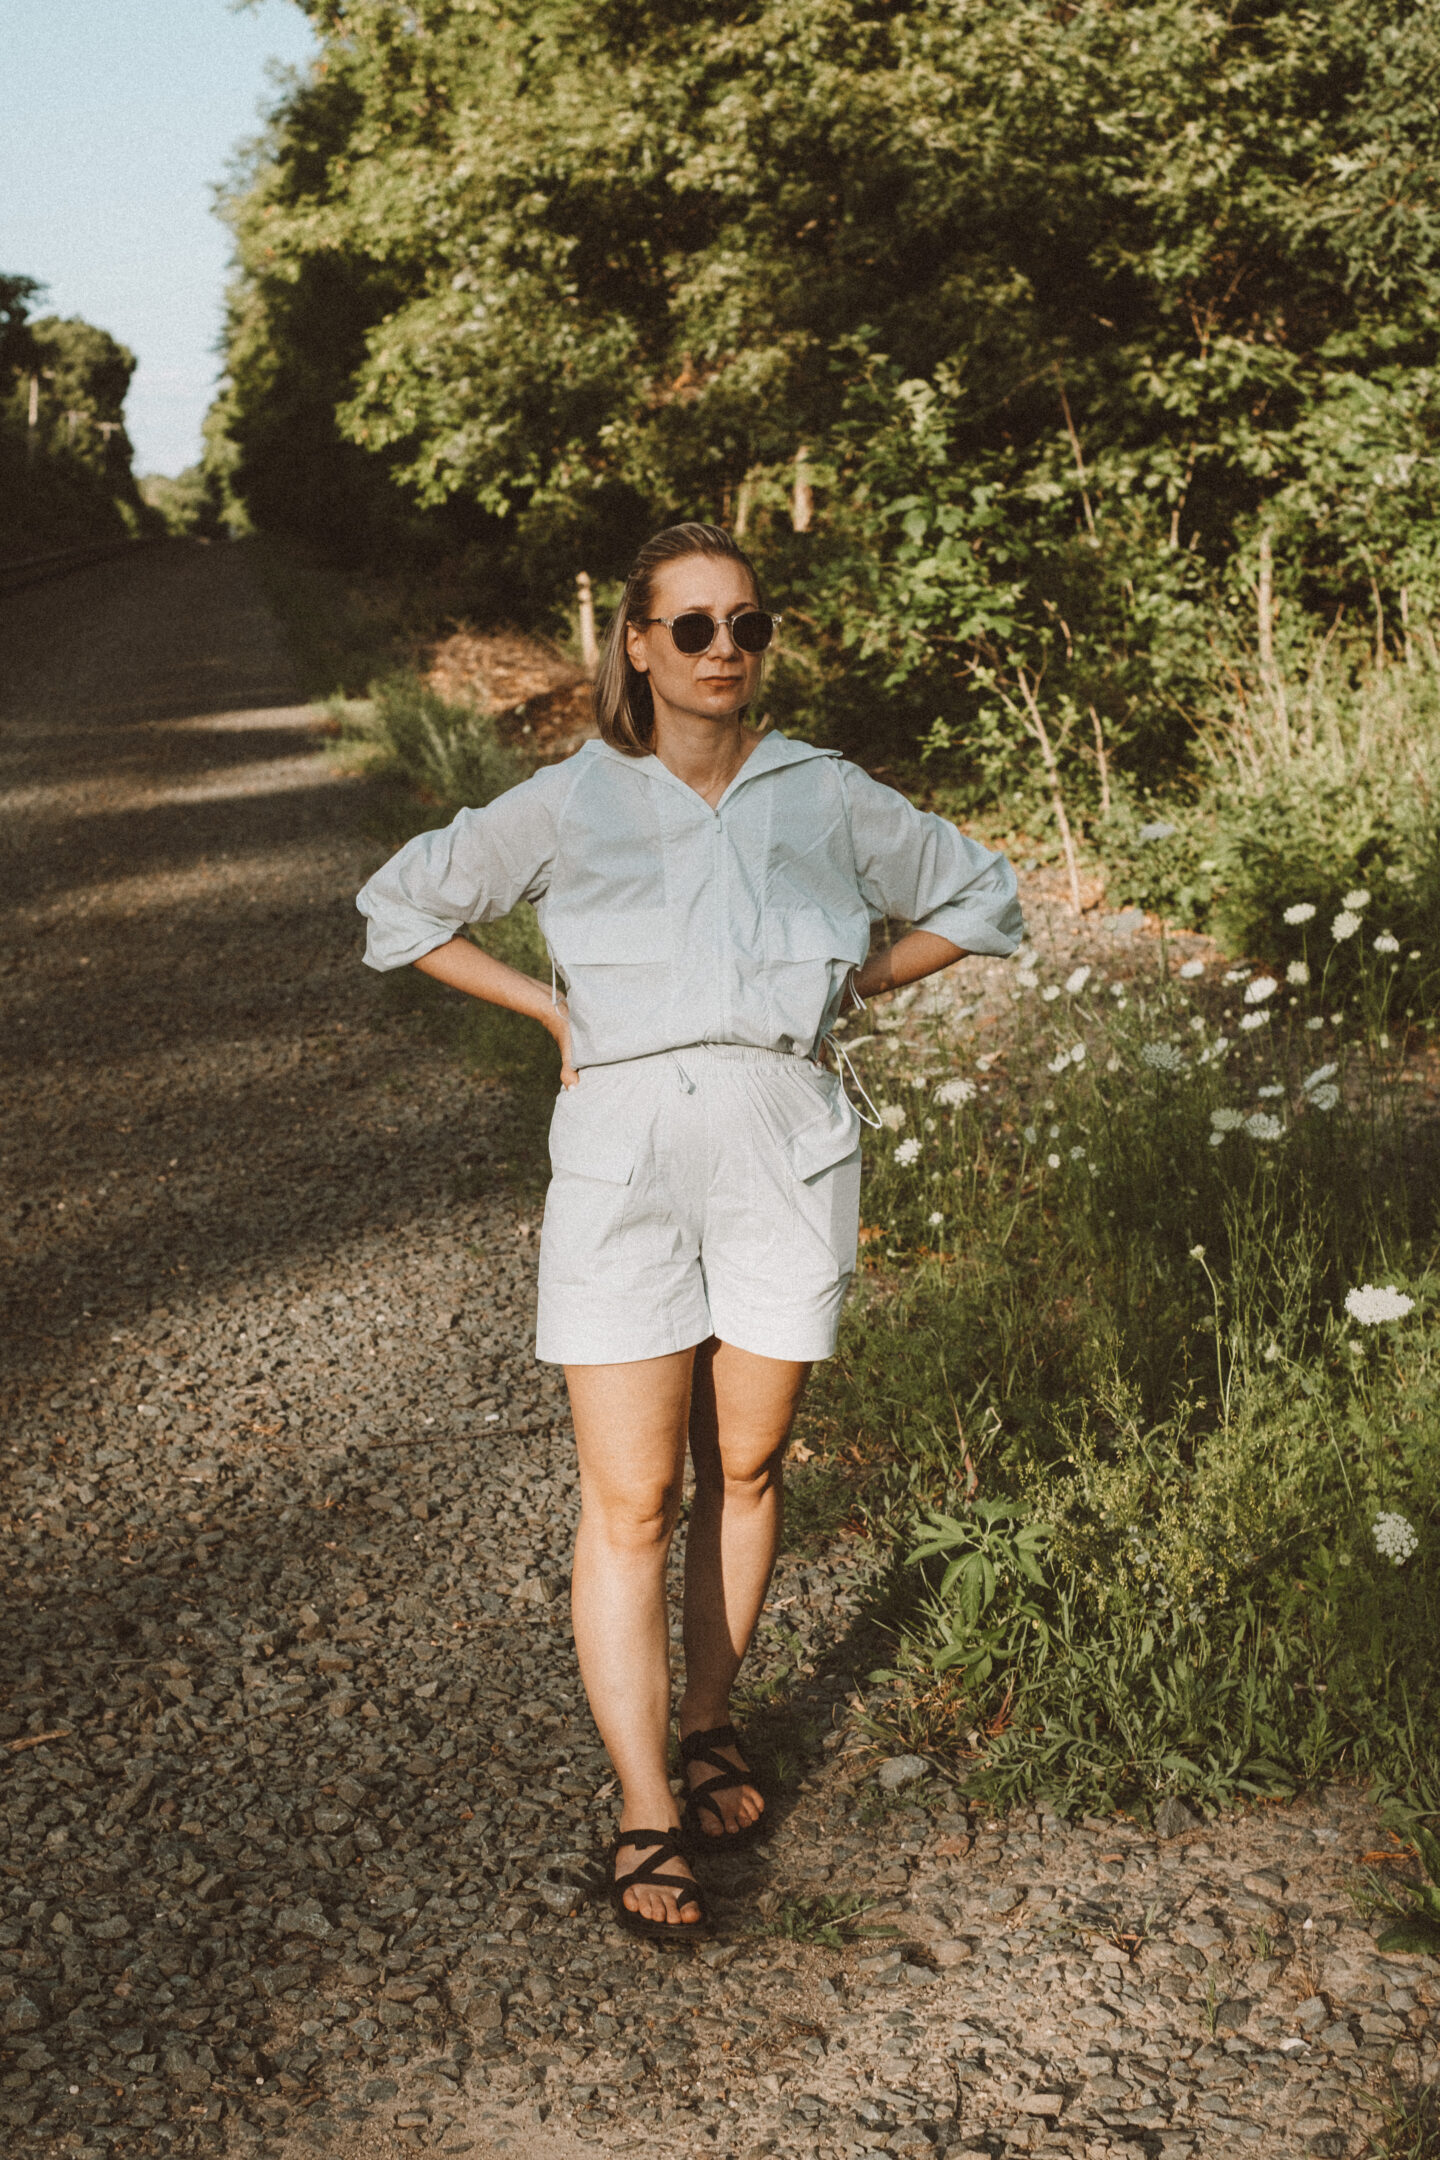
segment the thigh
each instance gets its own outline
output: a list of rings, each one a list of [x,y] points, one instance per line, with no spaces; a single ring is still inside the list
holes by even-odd
[[[639,1504],[678,1492],[682,1475],[690,1404],[693,1350],[619,1363],[565,1365],[565,1374],[576,1434],[583,1499],[600,1507]]]
[[[690,1441],[699,1475],[712,1465],[728,1477],[743,1480],[756,1476],[785,1446],[810,1370],[809,1362],[771,1358],[714,1338],[696,1351],[690,1413]]]

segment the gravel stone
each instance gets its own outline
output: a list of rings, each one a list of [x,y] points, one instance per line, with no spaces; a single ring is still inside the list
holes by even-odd
[[[1353,1792],[1227,1818],[1065,1824],[1041,1810],[985,1822],[921,1759],[892,1785],[863,1738],[853,1677],[879,1661],[866,1613],[883,1558],[856,1539],[781,1558],[746,1680],[746,1729],[790,1764],[765,1848],[704,1863],[719,1937],[672,1952],[626,1939],[592,1888],[613,1820],[613,1780],[577,1684],[563,1594],[579,1498],[563,1388],[531,1354],[539,1193],[518,1158],[515,1105],[444,1050],[406,996],[360,970],[353,893],[380,856],[381,791],[326,762],[241,548],[173,545],[26,591],[0,618],[4,1201],[0,1216],[0,1486],[7,1594],[0,1645],[0,2150],[54,2160],[463,2154],[563,2160],[587,2151],[856,2160],[859,2153],[1256,2154],[1359,2151],[1376,2130],[1380,2076],[1434,2082],[1440,1963],[1380,1956],[1346,1889],[1381,1825]],[[1113,934],[1070,918],[1041,872],[1025,880],[1036,945],[1056,972]],[[824,1899],[863,1902],[862,1935],[839,1950],[806,1934]],[[1005,1006],[1009,976],[977,962],[963,992]],[[1127,924],[1125,965],[1149,964],[1150,929]]]

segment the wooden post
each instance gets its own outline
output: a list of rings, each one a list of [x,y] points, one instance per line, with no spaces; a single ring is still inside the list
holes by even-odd
[[[798,534],[810,531],[813,515],[813,495],[806,464],[808,450],[803,446],[796,451],[792,511],[792,527]]]
[[[582,663],[586,673],[593,678],[598,669],[599,657],[591,583],[588,573],[583,571],[577,574],[576,582],[579,596],[579,629]]]
[[[733,525],[731,529],[734,537],[740,539],[745,537],[753,495],[752,477],[748,473],[740,482],[736,491]]]

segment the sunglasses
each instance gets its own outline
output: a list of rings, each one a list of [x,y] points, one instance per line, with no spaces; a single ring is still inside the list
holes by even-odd
[[[687,612],[674,618],[644,617],[641,624],[658,623],[669,629],[676,650],[686,656],[699,656],[709,649],[720,627],[728,627],[735,646],[745,654],[759,654],[768,648],[781,616],[750,606],[718,621],[703,610]]]

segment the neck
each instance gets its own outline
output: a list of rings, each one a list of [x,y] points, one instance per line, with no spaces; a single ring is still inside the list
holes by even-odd
[[[739,714],[713,719],[672,709],[656,698],[652,751],[665,767],[714,807],[753,750],[757,738],[745,732]]]

